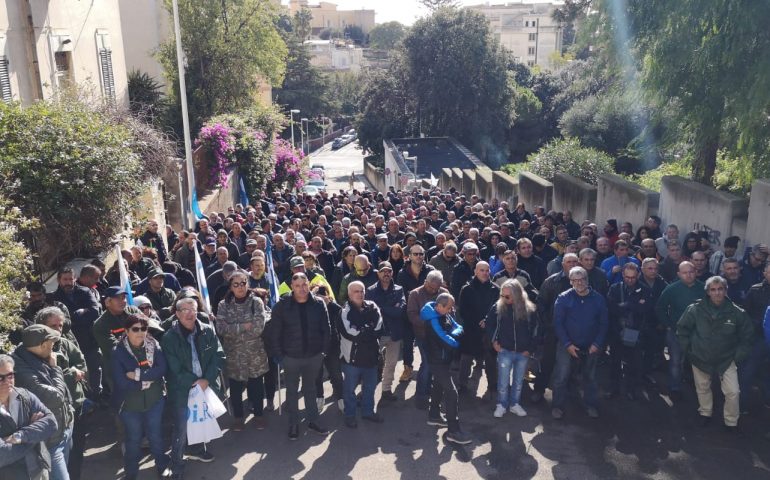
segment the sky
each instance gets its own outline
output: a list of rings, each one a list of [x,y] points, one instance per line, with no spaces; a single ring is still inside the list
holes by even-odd
[[[374,9],[376,13],[375,20],[377,24],[395,20],[407,25],[411,25],[418,19],[426,15],[427,9],[421,5],[418,0],[324,0],[338,5],[338,10],[363,9]],[[461,0],[462,5],[477,5],[487,3],[497,4],[510,3],[521,3],[516,0],[495,0],[488,2],[485,0]],[[319,4],[319,0],[309,0],[310,5]],[[284,0],[283,3],[288,5],[288,0]],[[525,1],[522,3],[532,3],[532,1]]]

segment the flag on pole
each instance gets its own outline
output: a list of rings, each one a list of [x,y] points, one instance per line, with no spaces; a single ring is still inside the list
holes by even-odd
[[[239,189],[240,203],[245,207],[246,207],[250,204],[243,179],[243,177],[240,177],[239,182]]]
[[[204,269],[197,246],[194,248],[195,258],[195,267],[198,285],[202,298],[204,309],[208,315],[212,313],[209,293],[208,291]]]
[[[201,220],[204,216],[199,206],[198,201],[196,188],[193,186],[191,190],[191,209],[195,217],[196,221]]]
[[[278,292],[279,286],[279,282],[274,269],[271,245],[271,241],[268,235],[265,236],[267,240],[266,245],[266,274],[269,285],[270,301],[270,309],[278,302],[279,296]]]
[[[434,173],[431,173],[430,178],[430,184],[432,187],[436,187],[438,184],[438,179],[435,178],[433,174]]]
[[[115,246],[118,262],[120,281],[120,288],[125,292],[126,296],[127,305],[133,306],[134,304],[132,291],[132,287],[128,276],[126,267],[121,251],[120,245]]]

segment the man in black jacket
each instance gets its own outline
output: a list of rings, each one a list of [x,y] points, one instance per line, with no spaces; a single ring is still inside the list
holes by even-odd
[[[312,295],[309,289],[309,281],[305,273],[294,273],[291,278],[292,293],[281,298],[273,310],[271,318],[266,327],[265,336],[267,351],[277,365],[285,367],[286,390],[287,394],[286,405],[289,415],[289,440],[296,440],[299,435],[299,419],[298,394],[300,378],[308,423],[308,429],[322,435],[328,434],[328,430],[316,423],[319,415],[316,400],[315,381],[325,353],[328,349],[330,334],[329,315],[324,301]]]
[[[553,310],[556,299],[562,292],[569,290],[571,286],[568,274],[571,268],[578,266],[579,260],[576,254],[565,254],[562,263],[562,271],[548,277],[543,283],[539,291],[537,302],[537,307],[540,323],[538,327],[537,337],[543,342],[543,351],[541,361],[541,369],[535,381],[533,390],[532,401],[536,403],[542,400],[544,392],[548,385],[555,364],[557,343],[557,339],[553,325]]]
[[[102,376],[101,365],[102,361],[98,346],[92,332],[93,324],[102,312],[102,307],[96,295],[86,287],[75,284],[73,269],[66,267],[57,273],[58,288],[52,295],[53,300],[63,303],[68,309],[72,323],[72,331],[85,358],[89,375],[89,392],[91,400],[97,400],[101,392],[101,384]]]
[[[741,394],[740,399],[740,412],[747,412],[751,388],[754,379],[759,372],[763,394],[764,404],[770,408],[770,375],[760,368],[770,355],[770,349],[764,335],[763,324],[765,313],[770,303],[770,262],[764,266],[763,272],[764,280],[750,287],[744,301],[745,310],[751,319],[755,329],[754,342],[750,354],[738,367],[738,371]]]
[[[152,219],[147,222],[146,229],[142,236],[140,238],[141,243],[146,247],[155,249],[158,257],[158,262],[161,264],[165,262],[167,258],[167,252],[165,244],[158,230],[159,226],[157,220]]]
[[[360,382],[362,386],[361,398],[362,418],[375,423],[380,423],[384,420],[379,414],[374,412],[374,394],[377,383],[377,371],[379,356],[379,337],[382,332],[383,322],[380,310],[374,302],[365,300],[365,285],[360,281],[353,281],[347,286],[349,299],[343,307],[337,328],[340,335],[340,347],[344,380],[343,389],[345,424],[352,429],[357,427],[356,415],[357,401],[355,390]]]

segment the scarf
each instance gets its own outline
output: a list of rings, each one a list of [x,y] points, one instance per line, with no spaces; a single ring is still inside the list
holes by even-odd
[[[147,367],[151,368],[153,364],[155,351],[158,346],[158,342],[152,336],[148,335],[145,338],[144,345],[143,345],[145,352],[146,360],[141,362],[136,357],[133,352],[127,336],[124,334],[121,339],[122,343],[131,356],[135,359],[140,367]]]

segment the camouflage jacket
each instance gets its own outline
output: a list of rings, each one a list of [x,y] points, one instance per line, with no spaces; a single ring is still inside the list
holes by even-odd
[[[217,313],[216,329],[221,338],[226,357],[225,374],[228,378],[240,381],[244,381],[261,376],[268,371],[268,357],[263,343],[262,335],[269,312],[260,298],[255,295],[250,294],[244,303],[239,303],[233,298],[222,300],[219,305]],[[252,325],[248,330],[246,324]]]

